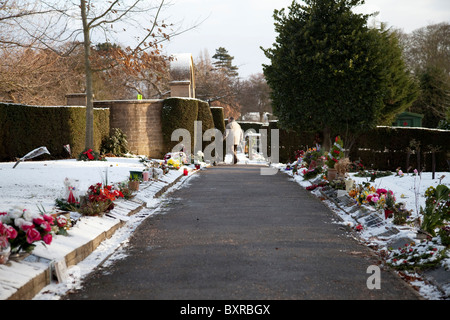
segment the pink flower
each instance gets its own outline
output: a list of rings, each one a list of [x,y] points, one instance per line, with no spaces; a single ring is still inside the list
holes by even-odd
[[[52,241],[52,236],[49,232],[49,234],[46,234],[43,238],[44,243],[48,245],[50,245]]]
[[[6,237],[10,239],[14,239],[16,238],[18,234],[16,230],[17,229],[15,229],[11,226],[7,226],[9,225],[5,226],[4,225],[5,235],[8,236]]]
[[[37,241],[41,240],[41,236],[39,232],[39,231],[34,228],[31,228],[26,231],[27,242],[31,244],[36,241]]]
[[[33,223],[37,224],[35,225],[40,225],[44,223],[45,221],[43,217],[38,217],[33,219]]]
[[[48,222],[44,221],[40,226],[44,231],[49,232],[51,231],[51,226]]]
[[[67,219],[63,216],[58,216],[56,219],[58,227],[64,227],[67,223]]]
[[[53,216],[52,216],[48,214],[44,214],[43,216],[44,220],[48,222],[49,224],[53,225],[54,221]]]
[[[26,221],[24,221],[21,226],[21,229],[26,232],[30,229],[34,229],[35,225],[30,222]]]

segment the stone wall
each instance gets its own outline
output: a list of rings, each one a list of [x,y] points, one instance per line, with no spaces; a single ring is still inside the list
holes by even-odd
[[[139,155],[146,155],[152,158],[161,158],[167,151],[163,149],[163,139],[162,132],[161,115],[163,104],[163,100],[120,100],[115,101],[95,101],[94,106],[96,107],[109,108],[110,112],[110,128],[120,128],[127,136],[128,144],[131,153]]]

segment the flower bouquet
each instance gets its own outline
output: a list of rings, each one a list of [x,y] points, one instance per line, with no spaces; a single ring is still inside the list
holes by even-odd
[[[52,228],[52,231],[56,234],[67,236],[68,235],[67,231],[72,225],[72,221],[64,216],[65,215],[60,215],[54,218],[54,224]]]
[[[123,198],[124,196],[120,190],[116,190],[110,185],[103,186],[103,183],[99,183],[90,186],[87,193],[87,203],[80,208],[80,212],[85,215],[100,215],[114,208],[114,201],[119,198]]]
[[[106,161],[106,159],[100,156],[100,154],[92,149],[88,148],[90,149],[86,149],[79,154],[77,158],[78,161],[93,161],[97,160],[102,161]]]
[[[9,243],[11,247],[11,253],[29,252],[28,253],[32,252],[38,242],[41,242],[47,245],[51,244],[52,240],[52,226],[54,223],[54,218],[49,214],[35,213],[17,206],[8,211],[0,213],[0,221],[2,224],[2,228],[7,230]],[[5,225],[10,225],[6,227]]]
[[[15,239],[17,236],[17,231],[12,227],[1,222],[0,223],[0,265],[5,264],[8,260],[9,256],[11,252],[11,247],[9,241]]]
[[[339,135],[337,136],[333,145],[330,151],[327,155],[326,160],[326,164],[329,169],[334,169],[335,165],[340,159],[344,158],[344,153],[343,142]]]

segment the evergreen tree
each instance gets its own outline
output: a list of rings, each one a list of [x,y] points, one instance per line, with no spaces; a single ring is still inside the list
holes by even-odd
[[[275,29],[278,34],[273,48],[263,50],[272,63],[264,66],[264,73],[271,89],[274,113],[279,118],[279,125],[284,128],[299,131],[323,131],[324,136],[323,147],[329,151],[331,134],[342,134],[345,142],[350,144],[358,133],[379,124],[382,119],[390,118],[389,114],[408,107],[404,104],[415,97],[410,94],[413,88],[401,60],[401,51],[396,52],[395,42],[388,33],[368,28],[367,23],[368,15],[356,14],[351,9],[365,1],[359,0],[305,0],[306,5],[301,5],[293,1],[287,14],[284,9],[274,11]],[[402,90],[405,92],[400,99],[397,93]],[[401,81],[407,81],[407,86]]]
[[[212,58],[218,60],[212,64],[216,67],[215,68],[224,72],[230,77],[237,77],[238,75],[238,67],[233,65],[233,61],[234,57],[230,55],[226,49],[222,47],[219,47],[216,51]]]

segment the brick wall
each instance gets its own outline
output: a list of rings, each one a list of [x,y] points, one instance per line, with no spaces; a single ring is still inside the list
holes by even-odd
[[[167,151],[163,149],[163,143],[161,117],[161,113],[163,105],[163,100],[125,100],[121,101],[97,101],[93,104],[96,107],[110,108],[110,128],[120,128],[127,136],[128,143],[131,154],[146,155],[153,158],[161,158]]]

